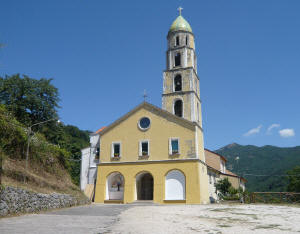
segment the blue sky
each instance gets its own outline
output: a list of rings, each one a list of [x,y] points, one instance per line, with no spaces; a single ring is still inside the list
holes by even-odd
[[[211,149],[216,149],[232,142],[243,144],[287,146],[300,145],[300,16],[300,1],[296,0],[283,1],[273,0],[229,0],[146,1],[54,0],[50,1],[42,0],[11,0],[1,2],[0,27],[0,42],[6,45],[0,52],[0,76],[18,73],[28,75],[34,78],[54,78],[53,84],[59,88],[62,109],[58,110],[63,122],[93,131],[112,122],[142,102],[143,89],[149,94],[148,102],[161,107],[162,73],[165,68],[166,35],[171,24],[178,14],[177,9],[179,5],[184,8],[183,15],[191,25],[196,38],[196,48],[198,59],[198,74],[200,78],[200,95],[202,100],[203,122],[205,146]]]

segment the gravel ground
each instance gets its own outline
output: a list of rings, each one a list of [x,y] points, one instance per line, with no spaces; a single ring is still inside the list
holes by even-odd
[[[145,234],[152,233],[209,233],[214,234],[221,233],[227,234],[266,233],[270,234],[275,233],[300,233],[300,207],[286,206],[258,205],[194,205],[154,206],[135,207],[122,212],[119,218],[119,222],[114,225],[111,233],[141,233]]]
[[[37,233],[41,234],[46,233],[53,233],[58,234],[62,233],[83,234],[95,233],[100,234],[109,233],[136,234],[185,233],[209,233],[213,234],[220,233],[240,234],[249,233],[300,233],[300,207],[292,206],[252,205],[221,205],[217,204],[211,205],[152,205],[146,204],[124,205],[93,205],[77,207],[36,214],[5,218],[0,219],[0,234],[15,233]]]

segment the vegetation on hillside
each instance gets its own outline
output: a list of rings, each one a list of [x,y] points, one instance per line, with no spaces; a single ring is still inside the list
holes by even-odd
[[[296,167],[289,171],[288,172],[288,176],[289,184],[287,188],[288,191],[292,192],[296,192],[300,193],[300,166],[296,166]]]
[[[215,151],[228,159],[227,166],[228,169],[246,178],[248,182],[246,187],[250,191],[287,191],[289,182],[287,172],[292,169],[297,165],[300,165],[300,146],[297,147],[283,148],[272,146],[267,146],[259,147],[251,145],[246,145],[232,144]],[[239,160],[236,160],[238,156]]]
[[[81,130],[74,126],[66,125],[52,121],[42,124],[38,123],[52,119],[59,119],[57,111],[59,107],[59,94],[57,88],[51,84],[52,79],[33,79],[27,76],[22,77],[18,74],[10,76],[0,77],[0,99],[1,103],[0,112],[0,159],[4,158],[12,160],[24,160],[28,135],[28,127],[38,124],[32,127],[32,135],[30,145],[30,158],[31,166],[38,165],[47,172],[56,174],[59,167],[67,170],[75,184],[79,184],[81,149],[89,145],[89,132]]]
[[[41,133],[36,133],[31,136],[29,160],[30,164],[30,171],[35,168],[38,169],[42,169],[46,173],[54,174],[58,176],[65,176],[65,170],[70,170],[71,166],[69,161],[70,157],[70,153],[56,145],[49,143]],[[22,125],[22,123],[18,122],[11,113],[7,111],[4,105],[0,105],[0,155],[4,166],[6,160],[23,161],[23,167],[24,165],[24,161],[27,144],[28,136],[27,128]],[[32,179],[29,172],[20,173],[4,167],[4,176],[13,176],[16,180],[28,182]]]

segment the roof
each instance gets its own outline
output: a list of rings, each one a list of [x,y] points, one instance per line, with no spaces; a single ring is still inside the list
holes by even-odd
[[[107,126],[105,126],[101,128],[96,131],[95,134],[97,134],[104,130],[106,127]]]
[[[246,182],[248,181],[246,179],[242,177],[237,175],[234,173],[226,169],[224,174],[221,171],[219,158],[221,158],[226,161],[227,161],[225,157],[221,155],[207,149],[205,149],[205,160],[207,165],[212,169],[219,172],[219,173],[230,176],[242,178],[240,179],[243,180]]]
[[[174,21],[171,26],[169,30],[169,34],[170,32],[179,31],[187,31],[192,33],[192,29],[189,23],[180,15],[174,20]]]
[[[207,151],[218,156],[224,160],[226,163],[227,161],[227,159],[222,155],[210,150],[205,148],[205,151]]]
[[[220,164],[220,160],[219,156],[211,151],[210,151],[206,149],[205,150],[205,161],[208,166],[218,171],[221,171]]]
[[[139,110],[143,108],[155,114],[167,119],[169,121],[173,122],[189,129],[194,130],[196,125],[197,126],[202,130],[202,129],[196,122],[192,122],[186,119],[177,116],[169,112],[151,104],[146,102],[142,102],[141,104],[137,106],[126,114],[124,115],[120,118],[115,121],[111,124],[100,131],[99,134],[102,135],[104,134],[119,124],[135,113]]]
[[[234,173],[226,169],[225,173],[229,175],[236,176],[236,177],[238,176]]]

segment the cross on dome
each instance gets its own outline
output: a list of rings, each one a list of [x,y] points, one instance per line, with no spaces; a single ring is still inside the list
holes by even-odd
[[[144,98],[144,102],[146,102],[146,98],[148,97],[146,90],[147,89],[144,89],[143,98]]]
[[[184,9],[180,6],[177,10],[179,11],[179,15],[181,15],[181,11]]]

